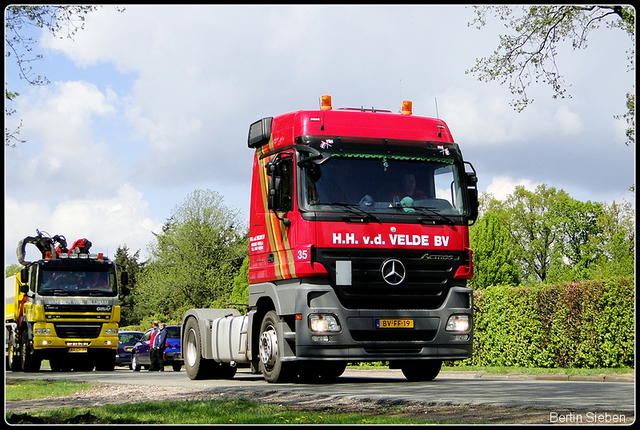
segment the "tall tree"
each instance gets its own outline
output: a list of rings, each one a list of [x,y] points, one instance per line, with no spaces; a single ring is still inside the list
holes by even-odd
[[[473,250],[474,275],[469,284],[475,289],[484,289],[490,286],[501,285],[510,285],[515,286],[520,284],[519,266],[515,260],[506,224],[497,210],[489,210],[470,228],[470,243]]]
[[[507,29],[512,30],[513,34],[500,35],[499,45],[492,55],[478,59],[473,67],[466,71],[477,75],[479,80],[487,82],[496,80],[503,84],[508,82],[509,88],[514,97],[512,104],[519,112],[534,101],[527,96],[527,89],[532,83],[543,82],[551,87],[554,99],[568,97],[567,86],[557,64],[557,50],[560,43],[570,42],[574,50],[586,48],[589,33],[603,25],[609,28],[620,29],[630,35],[630,46],[628,50],[629,70],[634,70],[635,47],[635,10],[633,6],[555,5],[509,6],[474,6],[476,17],[470,24],[480,29],[486,25],[487,15],[491,14],[504,22]],[[627,145],[635,142],[635,89],[627,93],[626,106],[628,110],[623,117],[627,122]]]
[[[559,225],[558,220],[558,200],[567,196],[564,191],[557,192],[554,187],[548,188],[544,184],[537,187],[534,192],[527,190],[522,186],[516,186],[514,193],[508,196],[505,202],[505,220],[511,236],[516,259],[520,261],[525,278],[530,281],[544,282],[553,266],[561,263],[560,256],[558,252]]]
[[[134,309],[135,304],[133,292],[136,290],[136,282],[143,263],[139,263],[140,254],[140,250],[136,251],[133,255],[129,255],[130,251],[126,244],[117,248],[115,256],[115,261],[118,272],[118,280],[121,280],[123,271],[127,273],[128,285],[120,285],[120,292],[119,292],[121,311],[121,317],[120,326],[126,326],[131,325],[137,322],[135,318]]]
[[[559,245],[564,258],[569,262],[569,268],[575,275],[573,280],[588,279],[590,267],[597,262],[602,251],[598,245],[600,235],[602,230],[598,221],[602,214],[602,204],[590,202],[581,202],[565,195],[559,200],[557,208],[559,227],[562,235]]]
[[[135,293],[137,306],[136,312],[140,318],[153,314],[161,314],[178,320],[184,311],[190,308],[211,307],[220,307],[229,302],[234,280],[247,254],[247,231],[239,211],[228,208],[224,204],[223,198],[218,192],[207,190],[197,190],[192,193],[179,205],[175,207],[170,218],[165,224],[162,232],[156,235],[154,242],[150,245],[151,257],[141,274]]]
[[[635,217],[635,211],[629,202],[617,203],[615,201],[610,204],[603,204],[603,209],[598,219],[598,223],[601,229],[598,246],[601,252],[598,263],[592,270],[592,277],[629,276],[635,274],[635,232],[636,228]]]

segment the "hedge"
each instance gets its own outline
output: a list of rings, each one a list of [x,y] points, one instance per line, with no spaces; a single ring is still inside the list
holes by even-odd
[[[608,279],[531,287],[513,287],[497,286],[474,292],[474,344],[473,357],[460,364],[482,366],[507,366],[557,368],[588,368],[633,367],[635,334],[634,291],[635,285],[633,277]]]

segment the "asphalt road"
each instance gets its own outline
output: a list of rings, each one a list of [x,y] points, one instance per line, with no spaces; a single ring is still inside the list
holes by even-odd
[[[399,370],[348,370],[336,382],[328,384],[312,384],[294,383],[272,384],[265,382],[261,375],[253,375],[246,369],[239,369],[233,380],[214,380],[194,381],[189,379],[185,371],[175,372],[168,369],[164,373],[142,371],[137,373],[122,367],[112,372],[53,372],[46,370],[36,373],[10,372],[5,376],[34,379],[66,379],[70,380],[157,386],[175,386],[202,389],[212,388],[219,389],[248,390],[252,392],[263,391],[267,394],[276,390],[303,395],[312,394],[317,395],[393,401],[398,400],[443,405],[456,405],[524,407],[563,411],[579,411],[603,414],[625,413],[630,415],[635,413],[635,384],[632,379],[618,378],[618,382],[607,382],[598,377],[584,380],[552,380],[520,375],[489,375],[473,372],[444,371],[432,382],[408,382]]]

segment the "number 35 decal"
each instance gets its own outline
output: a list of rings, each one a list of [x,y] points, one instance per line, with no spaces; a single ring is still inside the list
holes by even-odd
[[[300,261],[308,261],[310,257],[310,250],[308,249],[301,249],[297,250],[297,260]]]

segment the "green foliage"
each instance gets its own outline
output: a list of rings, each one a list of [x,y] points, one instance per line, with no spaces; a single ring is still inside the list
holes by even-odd
[[[135,290],[136,280],[141,269],[141,263],[138,262],[140,251],[136,251],[133,255],[129,255],[129,250],[126,244],[124,246],[116,248],[115,261],[118,273],[116,273],[120,282],[122,273],[126,272],[128,276],[128,285],[119,284],[119,294],[121,310],[121,315],[120,326],[126,326],[134,323],[135,319],[134,311],[135,303],[133,299],[135,297],[130,293]]]
[[[469,284],[475,289],[481,289],[493,285],[520,285],[519,267],[514,258],[509,235],[509,231],[497,212],[488,212],[470,228],[470,243],[473,250],[474,275]]]
[[[170,218],[165,224],[162,232],[155,236],[155,242],[150,245],[152,256],[140,273],[133,296],[136,304],[135,314],[138,321],[151,315],[162,315],[165,319],[180,320],[185,311],[192,308],[220,308],[229,303],[234,281],[247,254],[248,245],[246,228],[243,224],[239,212],[226,207],[220,194],[209,190],[196,190],[185,199],[181,205],[176,206]]]
[[[635,260],[634,246],[635,240],[634,208],[629,204],[581,202],[572,198],[564,191],[542,184],[532,192],[519,185],[504,201],[497,201],[490,194],[481,196],[482,215],[470,230],[470,241],[474,254],[475,273],[470,285],[476,289],[483,289],[493,285],[517,285],[521,279],[526,285],[534,285],[540,282],[548,284],[620,276],[630,276],[634,274]]]
[[[496,286],[474,293],[474,356],[464,364],[483,366],[507,366],[563,368],[633,367],[634,362],[634,278],[614,278],[604,281],[589,281],[559,285],[540,285],[531,288]]]
[[[246,312],[248,308],[249,294],[249,279],[248,275],[249,269],[249,257],[247,256],[244,260],[242,265],[237,275],[234,280],[233,288],[230,299],[232,305],[242,313]]]
[[[5,268],[5,278],[11,277],[12,276],[18,273],[25,266],[23,266],[19,264],[11,264]]]

